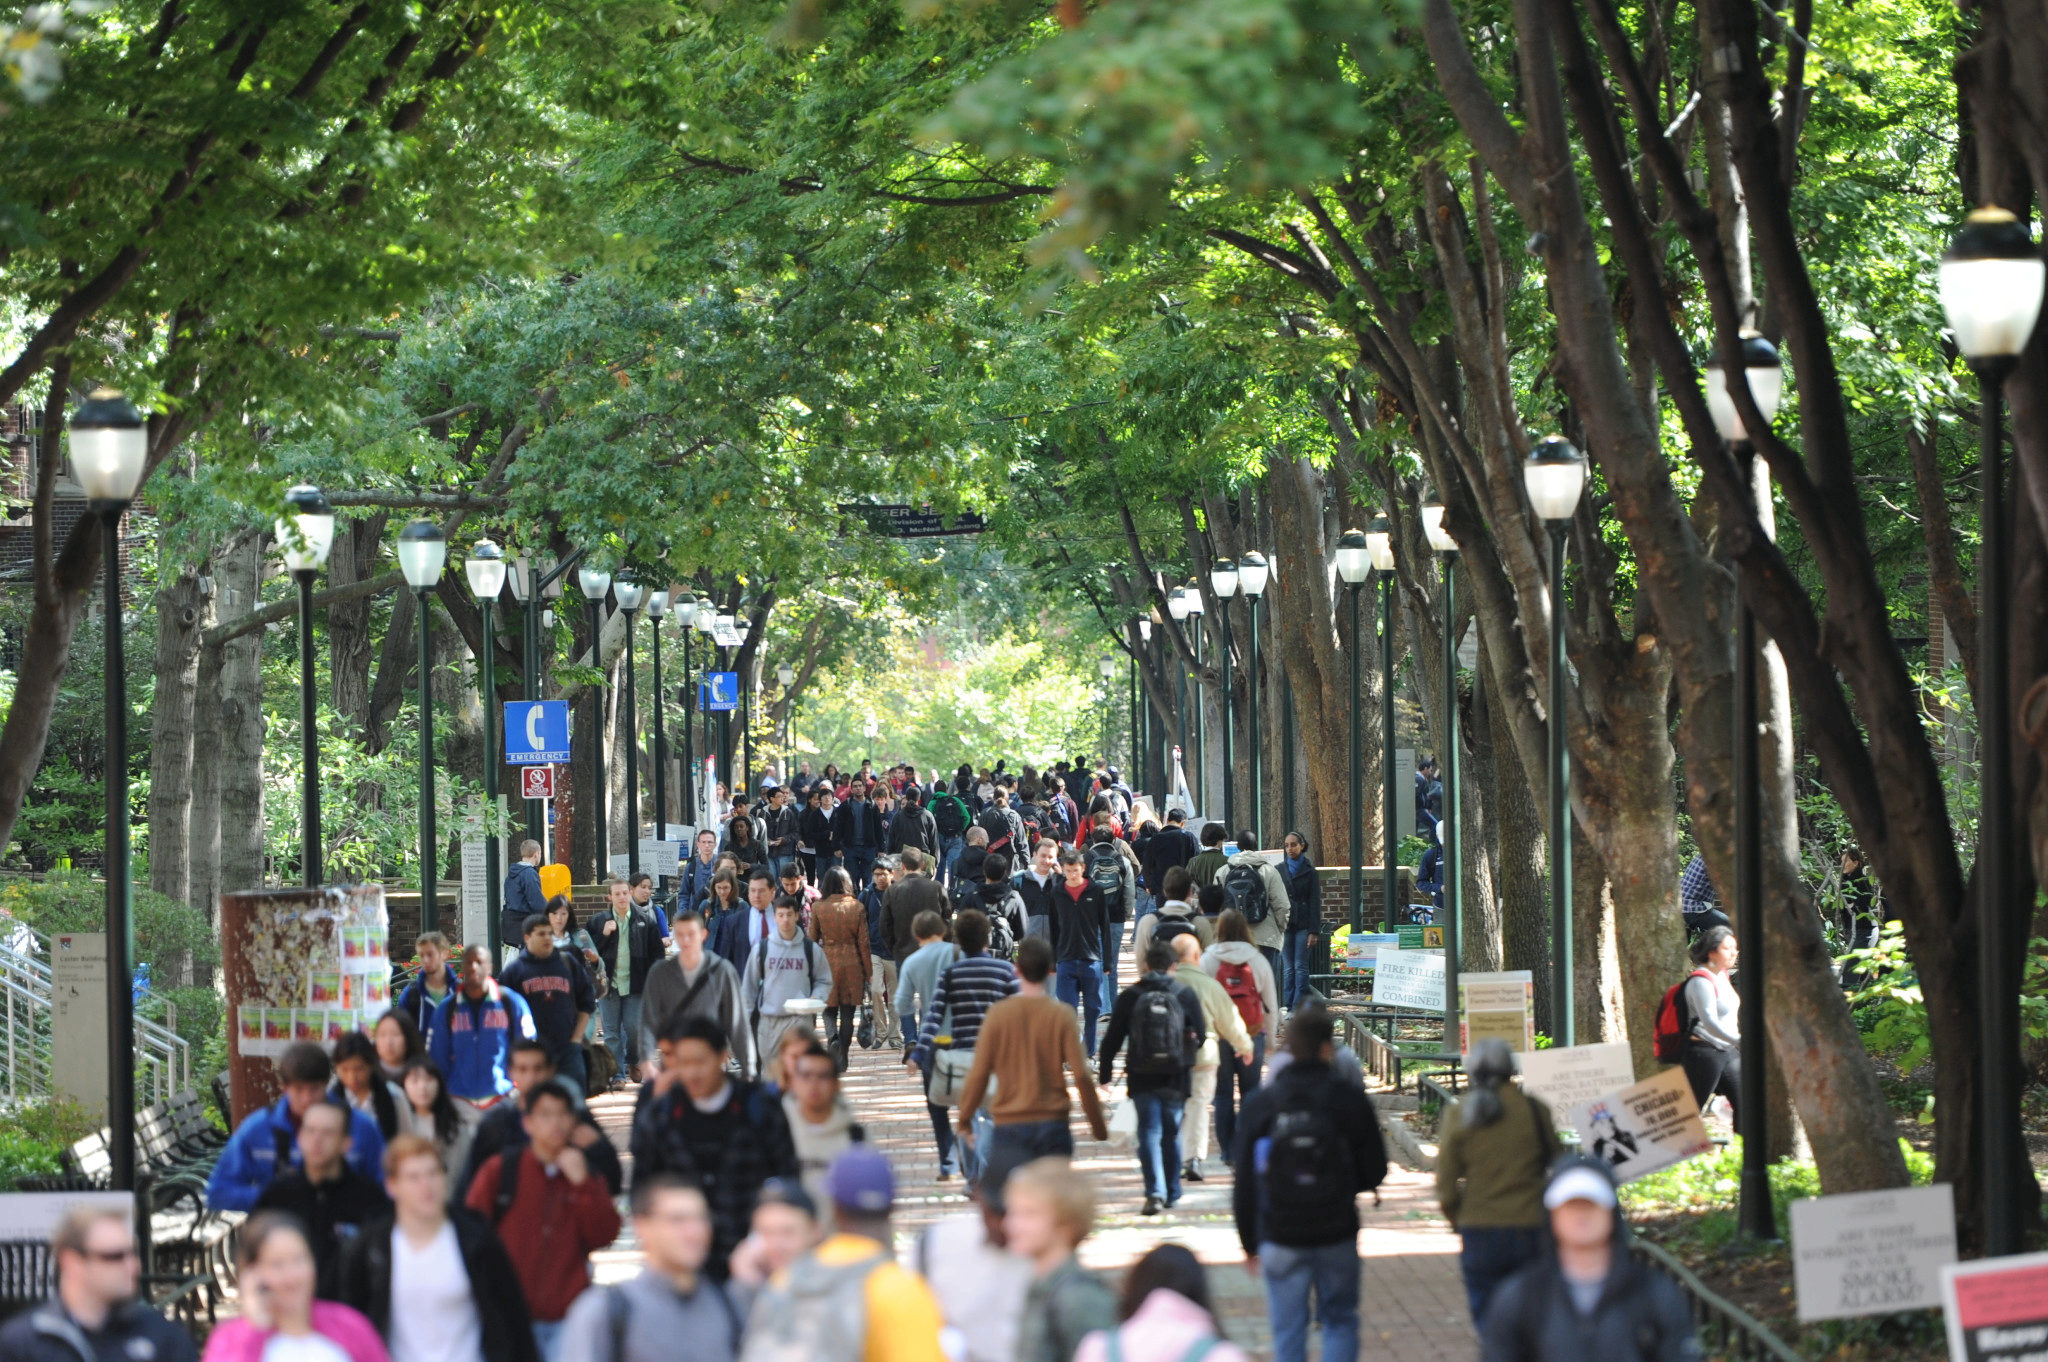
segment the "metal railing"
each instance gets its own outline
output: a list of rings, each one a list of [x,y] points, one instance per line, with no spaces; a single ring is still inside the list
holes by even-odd
[[[1711,1359],[1741,1359],[1745,1362],[1805,1362],[1802,1356],[1752,1316],[1710,1289],[1668,1251],[1639,1237],[1631,1244],[1647,1265],[1675,1283],[1687,1298],[1702,1347]]]
[[[49,1097],[54,1087],[52,1052],[53,989],[47,937],[16,922],[0,940],[0,1022],[4,1022],[4,1038],[0,1038],[0,1100],[9,1104]],[[136,999],[135,1058],[138,1103],[164,1101],[191,1084],[191,1058],[189,1042],[146,1014],[168,1008],[168,1000],[144,988]]]

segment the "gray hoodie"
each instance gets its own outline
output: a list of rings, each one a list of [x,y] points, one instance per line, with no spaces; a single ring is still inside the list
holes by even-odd
[[[589,1359],[610,1358],[614,1362],[655,1362],[677,1356],[676,1341],[687,1338],[692,1362],[731,1362],[739,1356],[743,1314],[718,1283],[702,1276],[688,1296],[678,1292],[672,1282],[650,1268],[633,1278],[611,1286],[592,1286],[580,1295],[564,1320],[560,1355],[564,1358]],[[621,1347],[614,1348],[611,1296],[616,1292],[625,1305]]]
[[[843,1098],[836,1101],[831,1113],[824,1122],[813,1125],[804,1119],[794,1094],[785,1093],[782,1098],[783,1113],[789,1127],[801,1168],[801,1183],[822,1212],[832,1204],[826,1190],[826,1174],[833,1160],[863,1138],[862,1130]]]
[[[832,976],[825,952],[800,931],[795,941],[787,941],[773,931],[751,953],[742,982],[741,1001],[749,1015],[787,1016],[785,1004],[792,1000],[808,997],[822,1003],[832,990]]]
[[[1279,950],[1283,947],[1290,903],[1285,884],[1275,864],[1282,852],[1254,850],[1241,852],[1231,857],[1217,873],[1215,881],[1219,886],[1223,884],[1231,868],[1245,863],[1259,868],[1266,898],[1267,916],[1263,921],[1249,926],[1254,944],[1267,949]]]
[[[663,1025],[675,1014],[709,1018],[725,1030],[743,1073],[751,1071],[752,1039],[747,1010],[742,1004],[740,979],[730,963],[707,947],[696,975],[686,974],[678,957],[665,958],[649,971],[642,987],[642,1055],[658,1054],[655,1042]]]

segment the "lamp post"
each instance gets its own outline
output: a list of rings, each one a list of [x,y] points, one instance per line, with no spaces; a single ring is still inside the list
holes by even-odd
[[[1380,640],[1382,685],[1382,847],[1383,931],[1394,931],[1397,925],[1398,796],[1396,777],[1393,681],[1393,628],[1392,595],[1394,556],[1391,543],[1391,525],[1385,516],[1375,516],[1366,533],[1369,556],[1380,583]]]
[[[1111,689],[1117,669],[1116,660],[1107,654],[1098,659],[1098,668],[1104,684],[1102,739],[1105,769],[1111,762],[1111,720],[1112,716]]]
[[[1224,820],[1227,838],[1236,836],[1234,750],[1234,694],[1232,680],[1231,647],[1229,624],[1229,600],[1237,591],[1239,580],[1237,563],[1221,557],[1211,568],[1211,586],[1222,604],[1220,613],[1222,660],[1221,682],[1223,730],[1222,736]]]
[[[1766,942],[1763,921],[1761,795],[1756,631],[1753,614],[1738,591],[1735,608],[1736,681],[1733,726],[1734,827],[1736,927],[1742,980],[1738,1021],[1741,1032],[1740,1127],[1743,1143],[1738,1219],[1741,1231],[1758,1239],[1775,1239],[1776,1231],[1768,1179],[1766,1072]],[[1717,432],[1732,445],[1741,472],[1745,497],[1754,509],[1754,449],[1731,393],[1726,367],[1718,354],[1705,364],[1705,394]],[[1774,418],[1782,395],[1783,374],[1776,348],[1756,332],[1744,332],[1741,343],[1744,379],[1760,415],[1767,422]]]
[[[1204,638],[1201,625],[1205,604],[1197,581],[1192,577],[1182,590],[1186,614],[1194,620],[1191,640],[1196,670],[1193,689],[1194,711],[1193,729],[1195,766],[1197,772],[1195,798],[1205,820],[1213,816],[1207,805],[1205,728],[1200,675]]]
[[[1554,1042],[1568,1048],[1575,1044],[1569,800],[1569,768],[1563,582],[1568,534],[1587,477],[1584,456],[1568,441],[1556,435],[1540,440],[1523,466],[1525,488],[1533,509],[1550,530],[1550,567],[1549,696],[1547,705],[1549,806],[1548,829],[1551,857],[1552,981]]]
[[[610,873],[608,798],[604,768],[604,689],[601,683],[592,686],[592,714],[591,735],[593,782],[591,809],[596,821],[597,859],[596,873],[601,877]],[[600,666],[600,639],[602,623],[602,604],[611,587],[611,573],[586,566],[578,571],[578,585],[587,601],[591,663],[594,669]]]
[[[725,778],[729,800],[738,796],[740,782],[735,779],[734,745],[732,735],[732,710],[721,710],[719,716],[719,747],[720,769]],[[720,672],[737,662],[721,639],[730,635],[735,626],[735,615],[721,612],[715,616],[715,638],[720,640],[717,654]],[[717,812],[722,820],[727,810],[722,809]],[[736,701],[738,685],[736,676],[735,681]]]
[[[1150,720],[1144,701],[1139,655],[1134,651],[1130,661],[1130,671],[1133,744],[1134,790],[1145,791],[1152,763]],[[1152,633],[1152,620],[1141,616],[1136,623],[1141,652],[1149,652]]]
[[[1370,546],[1366,534],[1355,529],[1344,532],[1336,550],[1337,571],[1346,586],[1350,604],[1349,709],[1350,907],[1350,930],[1355,933],[1363,930],[1363,807],[1362,774],[1363,747],[1360,684],[1362,644],[1361,589],[1370,569]]]
[[[524,551],[513,554],[508,566],[508,579],[514,598],[521,610],[522,636],[521,642],[522,698],[529,701],[537,699],[538,649],[536,609],[539,594],[535,559]],[[539,801],[525,800],[524,808],[528,839],[544,843],[543,806]]]
[[[333,510],[318,487],[302,484],[291,487],[284,495],[289,515],[278,519],[273,529],[284,550],[285,563],[297,587],[300,665],[302,764],[302,870],[306,886],[317,887],[324,876],[319,793],[319,749],[317,723],[317,694],[312,609],[312,584],[330,555],[335,525]]]
[[[646,603],[652,642],[651,675],[654,704],[653,760],[654,764],[653,796],[656,807],[655,829],[657,841],[666,842],[666,770],[664,716],[666,703],[661,680],[661,636],[662,622],[670,607],[670,593],[666,590],[650,592]]]
[[[431,627],[428,597],[442,574],[448,549],[443,531],[433,521],[417,520],[407,525],[398,536],[397,554],[404,579],[416,595],[419,624],[419,680],[420,738],[419,815],[421,906],[421,931],[438,931],[438,868],[431,690]]]
[[[2005,949],[2013,922],[2031,913],[2031,904],[2015,900],[2010,869],[2014,837],[2008,619],[2011,561],[2004,484],[2002,388],[2031,337],[2044,299],[2044,264],[2026,226],[2006,210],[1987,206],[1972,213],[1940,264],[1941,302],[1959,348],[1979,380],[1981,407],[1978,718],[1981,801],[1976,862],[1980,1007],[1980,1072],[1985,1254],[1997,1257],[2021,1249],[2016,1175],[2025,1157],[2017,1142],[2019,952]]]
[[[498,712],[495,679],[495,649],[494,608],[507,576],[505,556],[499,546],[487,538],[474,544],[465,563],[465,572],[480,607],[482,645],[479,674],[483,703],[484,777],[487,817],[494,823],[498,812],[500,754],[498,748],[496,717]],[[500,886],[499,839],[494,830],[487,830],[485,837],[486,920],[491,960],[501,959]]]
[[[1428,545],[1441,556],[1443,569],[1442,646],[1443,725],[1443,750],[1440,756],[1443,792],[1443,818],[1439,825],[1444,899],[1443,931],[1446,971],[1446,1046],[1458,1039],[1462,879],[1461,813],[1458,801],[1460,770],[1460,745],[1457,674],[1458,662],[1454,613],[1454,574],[1459,547],[1443,525],[1444,506],[1433,500],[1420,507],[1421,518]]]
[[[1189,679],[1186,668],[1182,665],[1175,693],[1175,743],[1188,742],[1187,705]],[[1185,588],[1175,587],[1167,595],[1167,610],[1169,618],[1175,625],[1183,625],[1189,614]],[[1173,772],[1169,770],[1166,775],[1169,798],[1177,792],[1174,787]]]
[[[1249,641],[1247,666],[1250,827],[1263,846],[1267,839],[1263,819],[1263,733],[1260,714],[1260,694],[1262,674],[1259,652],[1258,607],[1267,583],[1269,569],[1263,554],[1249,550],[1238,562],[1238,584],[1248,603]]]
[[[789,778],[789,769],[792,723],[792,699],[789,693],[796,676],[795,669],[786,662],[778,666],[776,675],[783,693],[783,709],[780,740],[782,751],[781,777],[786,782]]]
[[[108,1115],[112,1190],[133,1191],[135,1184],[135,1148],[132,929],[126,731],[127,706],[120,579],[120,519],[136,494],[147,466],[148,438],[144,415],[118,391],[100,387],[73,412],[69,427],[69,450],[75,477],[87,494],[89,510],[101,519],[105,617],[105,792]]]
[[[633,645],[635,616],[647,592],[643,584],[621,577],[615,582],[613,590],[616,602],[625,616],[625,710],[623,727],[625,738],[628,862],[628,874],[635,877],[640,871],[640,834],[637,735],[637,695]]]
[[[683,647],[683,672],[679,687],[684,719],[682,764],[683,786],[683,822],[694,827],[696,818],[694,735],[694,709],[691,676],[691,643],[699,603],[693,592],[684,591],[676,597],[673,607],[677,626],[682,635]]]
[[[711,652],[717,624],[716,607],[707,596],[699,600],[695,617],[696,631],[703,635],[706,652],[705,670],[710,671],[716,664]],[[696,696],[704,747],[715,748],[708,710],[704,710],[702,676],[700,672]],[[714,798],[716,781],[715,777],[701,788],[700,795],[704,808],[709,811]],[[714,757],[719,773],[723,772],[722,757]],[[713,823],[719,821],[715,811],[711,811],[711,817],[706,820]]]

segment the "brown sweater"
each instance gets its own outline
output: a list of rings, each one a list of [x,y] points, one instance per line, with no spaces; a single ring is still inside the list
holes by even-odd
[[[1071,1075],[1096,1140],[1108,1138],[1105,1118],[1081,1043],[1075,1009],[1049,996],[1018,995],[994,1004],[986,1014],[974,1049],[975,1059],[961,1097],[958,1121],[964,1129],[980,1104],[992,1077],[998,1081],[989,1114],[997,1126],[1068,1119],[1071,1109],[1066,1076]]]

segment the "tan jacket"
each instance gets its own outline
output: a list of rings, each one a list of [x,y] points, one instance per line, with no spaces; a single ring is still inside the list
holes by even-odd
[[[1248,1064],[1251,1058],[1253,1043],[1235,1003],[1219,982],[1204,971],[1199,963],[1180,963],[1173,972],[1173,976],[1193,990],[1201,1003],[1207,1028],[1204,1041],[1197,1053],[1194,1068],[1213,1067],[1220,1063],[1219,1037]]]

